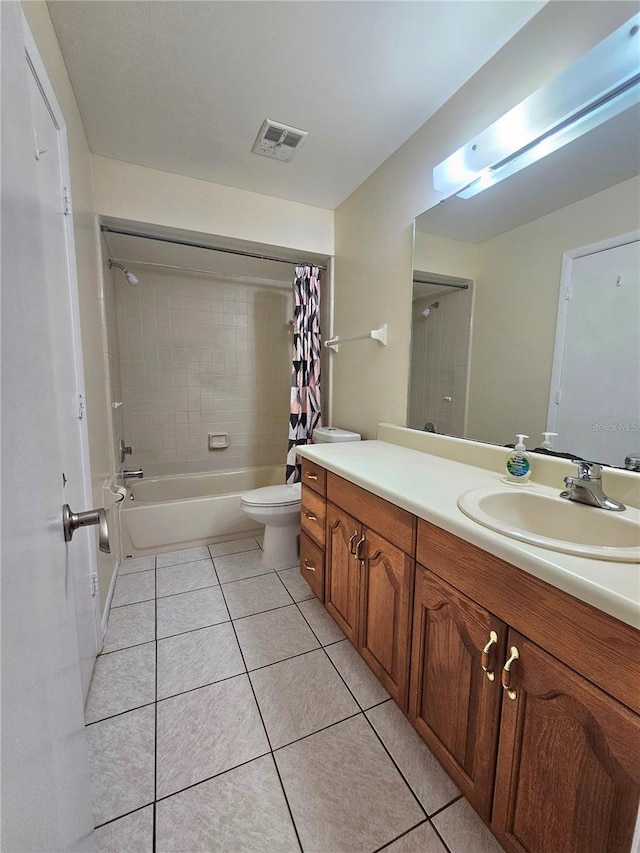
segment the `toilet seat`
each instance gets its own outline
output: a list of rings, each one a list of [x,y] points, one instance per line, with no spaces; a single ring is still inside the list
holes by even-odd
[[[242,502],[250,506],[289,506],[299,504],[301,500],[301,483],[298,483],[264,487],[249,491],[241,496]]]

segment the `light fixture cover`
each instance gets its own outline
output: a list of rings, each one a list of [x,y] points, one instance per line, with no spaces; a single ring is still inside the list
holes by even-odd
[[[290,161],[308,136],[308,132],[282,123],[266,119],[262,125],[251,150],[255,153],[285,162]]]
[[[434,168],[433,179],[434,188],[448,196],[456,194],[463,198],[469,198],[564,145],[640,101],[640,14],[637,14],[567,68]]]

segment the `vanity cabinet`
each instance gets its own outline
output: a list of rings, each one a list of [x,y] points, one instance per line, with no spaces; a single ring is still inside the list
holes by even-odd
[[[323,560],[325,606],[502,845],[511,853],[630,853],[640,798],[640,642],[637,630],[500,559],[328,471],[303,488],[302,573],[312,545]],[[322,533],[316,527],[318,517],[326,521]],[[305,520],[305,510],[316,518]]]
[[[406,708],[408,687],[411,614],[413,597],[415,520],[411,514],[356,486],[330,473],[327,477],[327,501],[325,604],[328,610],[388,691],[402,708]]]
[[[440,529],[420,519],[418,524],[416,596],[413,638],[410,720],[507,850],[522,853],[628,853],[630,849],[640,798],[640,740],[637,631]],[[457,676],[457,685],[440,684]]]

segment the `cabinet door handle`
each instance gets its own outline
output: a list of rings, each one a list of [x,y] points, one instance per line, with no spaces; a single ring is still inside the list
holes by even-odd
[[[313,513],[309,511],[305,511],[305,515],[307,519],[314,522],[317,521],[317,517]]]
[[[350,537],[348,545],[349,551],[351,555],[356,556],[356,551],[354,547],[354,540],[358,538],[358,533],[357,531]]]
[[[304,567],[310,571],[315,572],[316,572],[316,567],[312,564],[306,559],[304,559],[303,562]]]
[[[308,480],[315,481],[319,480],[318,479],[318,474],[306,473],[305,476]]]
[[[508,658],[503,667],[501,679],[503,688],[506,692],[509,698],[513,700],[517,699],[517,691],[511,687],[511,670],[513,662],[519,659],[519,652],[516,646],[512,646],[510,649],[510,653]]]
[[[354,553],[354,557],[355,555],[359,561],[364,562],[364,557],[361,556],[360,552],[360,548],[364,545],[366,537],[362,536],[355,546]]]
[[[495,672],[490,668],[491,664],[491,648],[498,643],[498,637],[495,631],[490,631],[489,640],[482,651],[481,666],[487,677],[490,681],[494,681],[495,677]]]

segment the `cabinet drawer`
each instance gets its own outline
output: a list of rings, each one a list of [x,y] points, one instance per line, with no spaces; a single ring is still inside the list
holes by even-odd
[[[324,498],[320,496],[307,487],[303,486],[302,490],[301,509],[301,529],[322,548],[324,547],[325,537],[326,504]]]
[[[366,526],[377,532],[408,555],[413,556],[415,543],[415,517],[409,512],[330,472],[327,476],[327,499],[344,510]]]
[[[326,493],[326,469],[307,459],[302,458],[302,483],[312,489],[319,494],[324,496]]]
[[[324,592],[324,551],[317,545],[302,531],[300,539],[300,571],[301,575],[307,582],[318,599],[323,603],[325,599]]]

